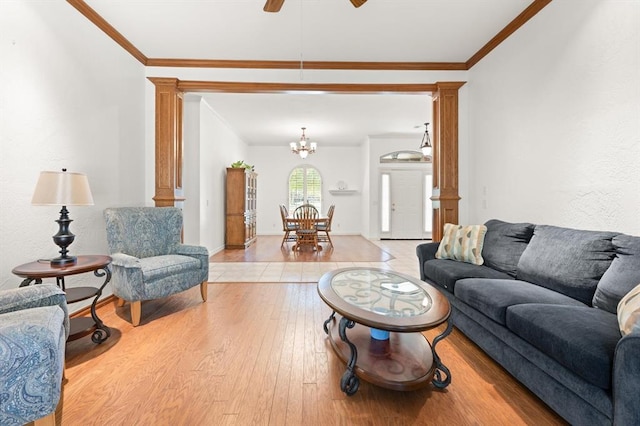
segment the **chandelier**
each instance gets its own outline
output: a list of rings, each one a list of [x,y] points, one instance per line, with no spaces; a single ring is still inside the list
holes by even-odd
[[[425,123],[425,133],[423,136],[420,148],[424,157],[430,156],[432,152],[432,145],[430,140],[430,136],[428,131],[428,127],[429,123]]]
[[[309,142],[305,135],[306,127],[302,127],[302,135],[299,142],[291,142],[290,145],[292,153],[297,154],[304,160],[308,155],[308,154],[312,154],[316,152],[317,147],[317,143],[313,142]]]

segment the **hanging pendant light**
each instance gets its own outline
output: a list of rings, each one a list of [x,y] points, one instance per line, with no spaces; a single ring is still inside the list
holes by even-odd
[[[425,133],[423,136],[422,141],[420,147],[422,153],[424,157],[430,156],[432,153],[432,145],[430,140],[430,136],[428,130],[429,123],[425,123]]]
[[[303,159],[307,158],[308,155],[316,152],[317,147],[317,143],[313,142],[309,142],[305,134],[306,127],[302,127],[302,135],[299,142],[291,142],[290,145],[292,153],[297,154]]]

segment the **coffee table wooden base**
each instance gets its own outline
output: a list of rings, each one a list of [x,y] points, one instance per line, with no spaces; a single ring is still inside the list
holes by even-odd
[[[421,333],[399,333],[391,332],[389,340],[377,340],[372,338],[370,334],[370,328],[357,323],[347,330],[348,339],[357,349],[357,358],[355,368],[357,376],[370,383],[389,389],[401,391],[411,391],[427,386],[434,377],[435,368],[432,349],[426,337]],[[327,323],[328,337],[331,345],[338,356],[345,364],[349,364],[351,357],[351,349],[348,344],[341,339],[339,332],[339,321],[334,317]]]

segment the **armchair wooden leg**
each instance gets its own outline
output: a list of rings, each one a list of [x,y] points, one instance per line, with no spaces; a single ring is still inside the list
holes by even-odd
[[[132,324],[135,327],[139,325],[140,324],[141,312],[141,301],[134,301],[130,303],[131,316]]]
[[[205,302],[207,301],[208,289],[208,283],[207,281],[203,281],[200,286],[201,294],[203,301]]]
[[[125,302],[125,300],[121,298],[117,297],[116,298],[116,305],[117,307],[121,307],[124,306]]]

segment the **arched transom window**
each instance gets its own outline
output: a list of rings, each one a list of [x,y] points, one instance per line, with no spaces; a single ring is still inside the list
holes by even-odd
[[[322,180],[319,171],[312,166],[304,165],[293,169],[289,176],[288,189],[289,211],[292,211],[299,206],[306,203],[314,205],[320,211],[322,211]]]

